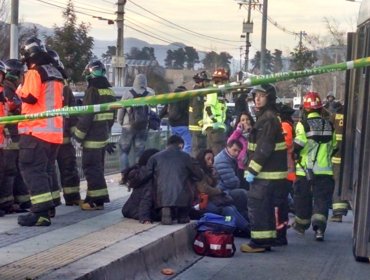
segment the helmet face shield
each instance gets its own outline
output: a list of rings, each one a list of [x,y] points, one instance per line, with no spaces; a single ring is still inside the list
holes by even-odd
[[[85,78],[87,80],[92,79],[97,77],[101,77],[105,76],[106,70],[104,65],[100,60],[96,60],[87,64],[82,74]]]
[[[30,58],[39,53],[46,52],[46,49],[44,45],[41,40],[36,37],[32,37],[28,39],[27,39],[22,46],[20,52],[22,60],[26,60]]]

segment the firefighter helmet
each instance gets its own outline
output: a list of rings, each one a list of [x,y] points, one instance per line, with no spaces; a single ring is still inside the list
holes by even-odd
[[[21,53],[22,59],[24,59],[26,60],[30,58],[39,53],[45,53],[46,51],[46,49],[44,45],[41,40],[36,37],[32,37],[28,39],[27,39],[22,46],[20,51]]]
[[[193,80],[197,83],[198,83],[205,81],[209,81],[211,80],[208,76],[206,72],[207,71],[202,71],[198,73],[193,76]]]
[[[50,50],[47,51],[47,52],[52,59],[53,57],[53,59],[60,68],[64,69],[64,66],[60,59],[60,57],[56,51],[50,49]]]
[[[303,107],[306,109],[319,109],[323,107],[323,105],[320,97],[318,93],[316,92],[308,92],[303,98]]]
[[[263,92],[267,94],[267,99],[269,104],[270,103],[271,104],[276,102],[277,95],[275,86],[271,84],[265,84],[261,85],[258,85],[253,87],[250,93],[253,95],[253,100],[255,97],[256,92]]]
[[[9,59],[5,61],[6,78],[11,79],[17,80],[23,75],[26,70],[26,67],[22,61],[17,59]]]
[[[95,60],[88,63],[85,68],[83,74],[87,80],[94,78],[99,77],[105,76],[106,70],[106,69],[103,63],[99,60]]]
[[[228,71],[227,71],[223,68],[218,68],[213,72],[212,76],[212,80],[218,80],[225,81],[229,79],[229,75]]]

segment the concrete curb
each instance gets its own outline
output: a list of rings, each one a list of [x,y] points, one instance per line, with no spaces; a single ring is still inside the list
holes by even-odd
[[[170,268],[179,273],[202,257],[193,254],[192,243],[195,234],[194,223],[184,225],[179,225],[167,226],[159,225],[148,230],[142,232],[91,255],[37,279],[53,280],[56,279],[86,279],[90,280],[95,279],[99,280],[104,279],[138,279],[142,280],[151,279],[170,279],[176,275],[166,276],[161,273],[162,268]]]

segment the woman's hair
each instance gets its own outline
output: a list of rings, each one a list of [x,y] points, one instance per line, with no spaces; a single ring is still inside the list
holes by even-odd
[[[138,161],[138,165],[141,166],[145,166],[147,163],[150,157],[158,152],[159,152],[159,150],[154,148],[150,148],[152,149],[146,149],[141,156]]]
[[[206,172],[210,172],[211,171],[209,166],[207,166],[205,159],[206,154],[211,153],[213,156],[214,154],[211,149],[202,149],[204,150],[199,150],[201,151],[197,154],[196,158],[202,170]]]
[[[242,115],[246,115],[249,118],[251,126],[253,127],[255,122],[254,121],[254,120],[250,113],[246,111],[242,111],[237,117],[235,123],[234,131],[237,127],[237,126],[239,123],[241,119]]]

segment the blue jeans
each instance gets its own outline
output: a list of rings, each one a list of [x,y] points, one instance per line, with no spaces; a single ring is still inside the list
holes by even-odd
[[[249,221],[244,218],[239,212],[236,208],[236,207],[231,205],[229,206],[217,206],[213,203],[209,201],[206,208],[206,212],[209,212],[225,216],[230,216],[234,217],[237,229],[238,229],[246,232],[251,230],[250,229]]]
[[[130,150],[133,145],[134,151],[135,163],[136,163],[144,151],[146,142],[147,141],[148,133],[147,129],[139,130],[134,130],[126,128],[122,128],[122,133],[119,141],[120,155],[120,167],[122,171],[130,166],[129,161],[129,156]]]
[[[184,146],[183,151],[189,154],[191,154],[191,147],[192,139],[188,126],[174,126],[176,127],[171,126],[171,134],[181,136],[184,141]]]

